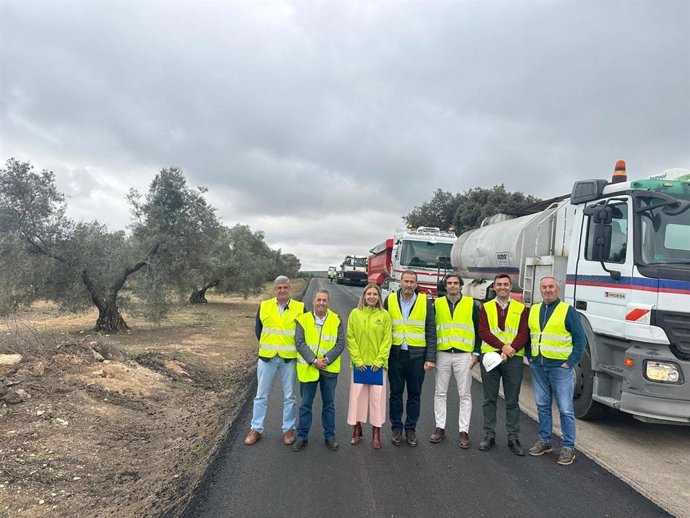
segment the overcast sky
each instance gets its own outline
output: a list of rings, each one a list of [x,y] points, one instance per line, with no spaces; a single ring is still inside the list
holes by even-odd
[[[131,186],[143,192],[160,168],[176,164],[184,170],[191,184],[209,187],[208,198],[226,224],[243,223],[265,231],[268,244],[299,256],[306,270],[338,264],[346,253],[364,254],[402,225],[401,216],[431,197],[437,187],[454,192],[499,184],[544,198],[567,193],[575,179],[611,176],[616,159],[626,159],[629,177],[640,178],[673,167],[690,167],[690,0],[608,1],[324,1],[68,1],[0,0],[0,160],[12,157],[55,171],[59,188],[69,196],[69,214],[76,219],[97,219],[112,229],[124,228],[130,217],[124,196]]]

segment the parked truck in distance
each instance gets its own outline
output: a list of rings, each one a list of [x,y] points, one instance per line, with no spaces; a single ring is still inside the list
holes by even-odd
[[[421,227],[414,229],[398,229],[392,238],[387,239],[370,250],[368,266],[368,281],[382,285],[388,284],[388,290],[393,291],[399,289],[402,272],[406,270],[413,270],[417,275],[419,289],[435,297],[437,293],[439,282],[450,269],[450,252],[456,237],[454,233],[442,231],[435,227]]]
[[[602,179],[577,181],[569,197],[555,201],[537,212],[510,219],[495,217],[494,222],[464,233],[456,239],[451,255],[452,266],[465,280],[464,293],[483,301],[493,297],[492,282],[497,273],[508,274],[527,305],[541,301],[539,282],[545,276],[554,276],[561,284],[561,297],[578,311],[587,337],[587,346],[581,361],[576,367],[575,412],[578,418],[594,418],[604,405],[630,414],[644,422],[690,425],[690,171],[674,170],[642,180],[627,181],[624,162],[618,161],[612,183]]]
[[[337,284],[358,285],[365,286],[367,282],[367,257],[351,255],[347,255],[337,272],[336,279]]]

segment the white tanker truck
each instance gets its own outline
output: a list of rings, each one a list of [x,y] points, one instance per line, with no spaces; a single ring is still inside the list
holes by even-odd
[[[540,302],[539,280],[545,276],[554,276],[561,284],[561,297],[579,311],[587,338],[587,348],[576,370],[575,411],[578,418],[594,418],[605,405],[631,414],[642,421],[671,424],[690,424],[690,171],[674,170],[640,181],[627,181],[624,161],[618,161],[612,184],[605,180],[576,181],[570,196],[556,199],[536,213],[515,217],[499,215],[457,238],[451,253],[451,265],[465,280],[464,292],[482,301],[493,297],[492,282],[497,273],[507,273],[512,279],[514,288],[526,304]]]

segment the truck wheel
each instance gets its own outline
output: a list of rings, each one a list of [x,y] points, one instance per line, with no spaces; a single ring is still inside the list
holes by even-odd
[[[336,281],[336,283],[340,285],[342,284],[342,280],[341,278],[337,278]]]
[[[588,349],[585,350],[580,361],[575,367],[574,408],[575,417],[584,420],[600,418],[604,412],[604,407],[592,399],[594,374],[591,367],[591,357]]]

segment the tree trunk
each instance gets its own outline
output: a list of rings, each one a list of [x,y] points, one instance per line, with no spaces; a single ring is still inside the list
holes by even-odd
[[[114,333],[129,329],[126,323],[120,313],[116,303],[116,299],[112,298],[107,301],[106,304],[99,308],[99,314],[95,328],[95,331],[99,332]]]
[[[198,290],[194,290],[191,295],[189,299],[189,304],[202,304],[208,302],[205,296],[206,292],[209,288],[217,286],[219,283],[218,279],[208,283]]]
[[[189,299],[189,304],[202,304],[208,302],[205,296],[206,288],[201,288],[201,289],[193,291]]]

